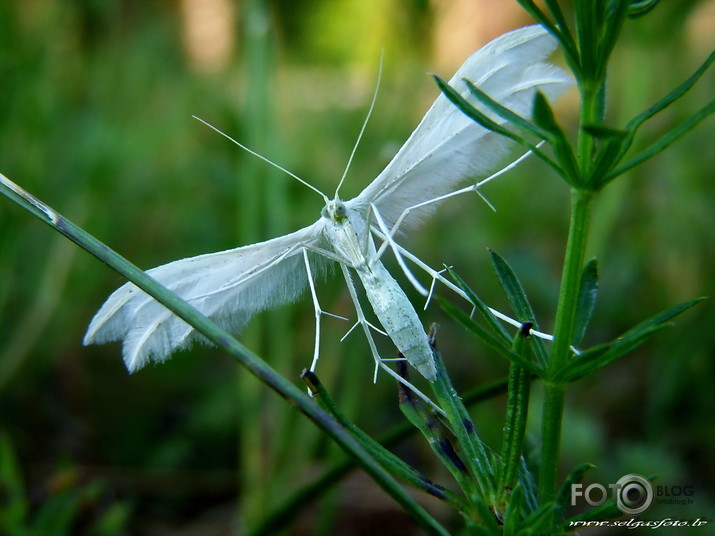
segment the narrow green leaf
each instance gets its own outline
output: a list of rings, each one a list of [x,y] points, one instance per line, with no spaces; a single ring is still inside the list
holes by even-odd
[[[537,326],[536,319],[532,308],[524,289],[515,273],[505,259],[493,250],[489,249],[489,252],[492,263],[504,291],[515,314],[518,321],[523,323],[530,322]]]
[[[525,291],[518,278],[505,259],[491,249],[489,251],[492,262],[503,289],[518,321],[524,323],[531,323],[533,329],[538,329],[539,327],[534,313]],[[532,346],[538,362],[544,368],[548,360],[548,354],[541,339],[536,338],[532,338]]]
[[[600,521],[619,518],[623,515],[622,513],[613,502],[608,501],[603,504],[571,517],[565,520],[561,525],[562,530],[569,531],[579,530],[579,528],[587,528],[585,522],[591,521]],[[580,526],[571,524],[576,522],[584,522],[584,525]]]
[[[517,135],[488,117],[482,112],[477,109],[460,94],[446,82],[437,76],[433,76],[439,88],[450,101],[469,117],[485,128],[503,136],[531,150],[533,154],[549,165],[560,175],[565,178],[565,174],[557,164],[534,144],[522,137]]]
[[[597,48],[598,38],[600,31],[602,16],[601,10],[594,4],[594,0],[574,0],[574,10],[576,26],[576,34],[583,77],[589,80],[596,80],[597,62],[598,49]]]
[[[596,259],[593,259],[585,265],[582,275],[575,320],[574,337],[572,344],[575,348],[581,343],[591,319],[595,307],[598,291],[598,267]]]
[[[533,0],[516,0],[534,19],[545,27],[551,32],[557,31],[556,26],[536,4]]]
[[[554,510],[555,516],[558,523],[562,519],[566,511],[571,504],[572,488],[573,484],[579,484],[581,483],[586,472],[596,466],[587,462],[576,467],[569,473],[557,495]]]
[[[611,139],[622,140],[630,133],[626,130],[620,129],[603,124],[591,124],[589,125],[583,125],[581,128],[593,137],[603,141],[607,141]]]
[[[549,503],[541,505],[538,509],[526,516],[522,522],[522,528],[517,532],[517,536],[532,536],[548,534],[551,535],[553,532],[553,525],[552,521],[553,517],[553,504]]]
[[[51,498],[41,503],[39,509],[32,518],[31,528],[28,534],[69,534],[72,529],[72,526],[79,516],[80,506],[82,499],[80,490],[70,488],[64,489],[52,495]]]
[[[469,470],[453,445],[453,435],[451,431],[447,431],[427,408],[422,400],[416,398],[406,386],[398,383],[399,397],[399,408],[407,419],[423,436],[443,466],[450,472],[465,494],[471,497],[480,494],[477,484]],[[453,506],[459,511],[466,513],[469,509],[464,500],[457,496],[453,502]],[[400,375],[406,378],[408,369],[404,363],[400,363]]]
[[[518,480],[521,464],[528,411],[529,396],[531,383],[531,375],[526,369],[512,363],[509,372],[509,386],[507,392],[507,404],[505,421],[503,429],[503,440],[500,477],[500,491],[504,492],[515,487]],[[529,347],[526,339],[520,332],[515,339],[514,350],[528,359]]]
[[[477,490],[478,496],[484,499],[494,496],[495,484],[488,453],[477,433],[476,428],[461,398],[453,387],[440,353],[434,345],[434,337],[430,336],[437,373],[437,378],[431,384],[437,404],[443,409],[450,426],[455,435],[460,451],[463,455],[462,459],[478,486]],[[470,490],[465,490],[472,502],[476,497]]]
[[[604,21],[604,28],[598,44],[598,66],[600,79],[605,77],[609,59],[617,41],[628,13],[629,0],[611,0],[608,4]]]
[[[518,484],[513,490],[508,501],[504,516],[503,525],[503,536],[514,536],[519,528],[520,528],[524,501],[524,489]]]
[[[580,70],[578,49],[565,18],[556,0],[546,0],[546,4],[555,20],[554,24],[539,8],[533,0],[517,0],[520,5],[539,23],[543,26],[557,39],[561,46],[567,63],[572,71],[578,76]]]
[[[648,120],[669,106],[689,91],[711,65],[715,60],[715,51],[713,51],[698,69],[687,79],[663,98],[653,105],[632,119],[626,126],[625,130],[629,133],[623,144],[622,150],[619,156],[619,160],[623,157],[632,144],[638,129]]]
[[[564,132],[558,124],[548,101],[544,95],[538,90],[534,96],[533,107],[533,120],[536,125],[548,133],[548,139],[552,145],[553,151],[556,156],[558,165],[568,174],[570,181],[579,180],[580,174],[577,162],[570,143]]]
[[[498,133],[515,141],[519,138],[513,133],[501,126],[482,112],[476,108],[468,101],[455,89],[437,75],[433,75],[440,91],[458,108],[466,115],[487,129]]]
[[[572,55],[577,59],[578,52],[574,38],[571,33],[569,24],[561,8],[558,0],[545,0],[545,3],[555,21],[559,33],[557,34],[552,31],[552,35],[557,38],[567,56]]]
[[[494,536],[501,536],[502,532],[502,528],[498,523],[493,511],[484,501],[478,498],[475,498],[474,503],[480,520],[483,524],[483,526],[488,532],[484,533]]]
[[[630,2],[628,9],[628,18],[638,18],[647,14],[656,7],[660,0],[636,0]]]
[[[652,326],[639,332],[638,337],[629,337],[625,339],[617,339],[615,342],[605,345],[605,352],[602,344],[596,347],[593,352],[590,349],[578,356],[572,357],[572,366],[567,366],[565,375],[558,375],[557,378],[563,377],[567,382],[575,381],[598,370],[628,354],[639,346],[656,333],[666,328],[668,325],[662,324],[663,325]]]
[[[463,79],[471,93],[483,104],[490,110],[505,120],[509,123],[538,138],[550,141],[549,136],[549,132],[543,129],[539,128],[534,124],[494,100],[487,94],[479,88],[471,81],[465,78]]]
[[[532,112],[534,124],[545,133],[541,136],[552,144],[559,138],[565,137],[563,131],[558,124],[548,101],[541,91],[536,91],[532,105]]]
[[[588,175],[585,181],[585,185],[596,191],[606,183],[604,179],[619,162],[619,155],[622,151],[623,143],[623,139],[612,138],[607,140],[600,148],[593,163],[590,167]]]
[[[563,371],[557,376],[568,382],[572,382],[596,371],[622,357],[643,343],[655,333],[667,327],[670,320],[703,300],[705,298],[697,298],[677,305],[670,309],[654,316],[639,324],[626,332],[621,336],[610,343],[599,345],[584,352],[580,355],[574,357],[568,362]]]
[[[701,121],[710,115],[715,111],[715,98],[695,114],[663,136],[649,147],[636,156],[607,175],[602,182],[597,187],[601,187],[623,173],[651,158],[665,149],[673,143],[679,138],[694,128]]]
[[[519,485],[524,489],[524,513],[529,514],[536,510],[539,506],[538,497],[538,485],[534,474],[528,469],[527,460],[530,456],[530,452],[526,450],[520,460]]]

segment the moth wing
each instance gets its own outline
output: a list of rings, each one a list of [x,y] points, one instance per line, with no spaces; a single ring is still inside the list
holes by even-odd
[[[323,223],[321,219],[315,224],[290,234],[270,240],[230,250],[178,260],[146,271],[150,275],[228,331],[235,333],[242,329],[253,315],[263,310],[296,300],[305,289],[308,282],[303,253],[305,246],[320,246],[323,241]],[[91,321],[83,341],[85,345],[123,340],[123,358],[130,373],[140,369],[150,361],[164,361],[176,350],[185,348],[196,339],[206,342],[192,327],[132,283],[127,283],[110,295]],[[313,275],[326,269],[327,260],[313,251],[307,250]]]
[[[349,202],[353,208],[364,211],[370,202],[375,203],[386,223],[391,226],[408,207],[453,191],[459,184],[469,180],[476,182],[500,170],[512,160],[518,145],[504,137],[487,130],[465,115],[444,96],[440,95],[411,135],[382,173],[355,198]],[[505,122],[490,112],[472,95],[463,79],[468,79],[498,102],[524,117],[530,117],[531,106],[535,92],[539,90],[552,100],[557,98],[574,84],[572,78],[565,70],[544,61],[556,49],[557,41],[540,26],[533,25],[507,33],[490,42],[469,57],[449,82],[468,101],[500,123]],[[413,228],[436,207],[437,202],[409,213],[400,229]]]

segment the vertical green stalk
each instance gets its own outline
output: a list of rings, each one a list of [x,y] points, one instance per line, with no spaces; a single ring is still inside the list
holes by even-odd
[[[571,347],[573,340],[582,271],[585,261],[585,256],[590,222],[591,206],[593,193],[585,190],[573,189],[571,193],[571,217],[559,298],[557,309],[552,352],[549,364],[549,376],[553,376],[555,372],[561,368],[571,353]]]
[[[577,157],[580,177],[573,177],[572,184],[578,185],[571,190],[571,210],[569,230],[556,315],[553,343],[548,372],[545,381],[545,394],[541,422],[542,443],[541,460],[539,472],[539,492],[542,505],[555,499],[563,411],[566,386],[563,382],[551,380],[566,363],[571,353],[571,346],[573,342],[582,270],[584,265],[591,215],[591,205],[594,193],[586,185],[595,154],[595,139],[580,127],[577,145]],[[580,126],[599,123],[603,112],[603,80],[592,80],[587,73],[578,82],[581,95]]]
[[[541,457],[539,472],[539,504],[547,504],[555,499],[562,421],[566,384],[545,382],[545,394],[542,411],[541,436],[542,434]]]
[[[241,519],[245,527],[251,527],[260,521],[270,509],[272,483],[276,481],[272,465],[275,461],[272,450],[275,442],[257,422],[270,418],[271,410],[275,410],[275,402],[264,399],[262,385],[239,369],[237,379],[237,405],[244,410],[239,413],[238,437],[239,449],[239,479]],[[273,65],[271,22],[265,0],[248,0],[241,8],[241,25],[243,56],[243,72],[247,85],[241,109],[241,136],[247,144],[261,152],[265,151],[271,138],[270,134],[272,123],[272,95],[270,91]],[[237,174],[237,204],[239,208],[236,221],[238,242],[242,244],[257,242],[266,231],[264,209],[268,204],[265,193],[267,189],[267,177],[271,170],[260,160],[237,153],[241,168]],[[266,326],[261,317],[252,320],[252,328],[243,335],[244,342],[261,353],[266,350],[261,343]]]
[[[552,501],[555,495],[561,430],[561,424],[565,390],[565,383],[550,381],[565,364],[570,355],[574,334],[582,268],[584,264],[590,218],[592,193],[584,190],[572,189],[571,218],[554,333],[554,339],[547,377],[545,379],[545,398],[542,410],[542,448],[539,481],[541,503]]]
[[[595,83],[589,80],[584,80],[579,82],[579,86],[581,97],[581,106],[579,120],[580,127],[599,123],[603,112],[603,106],[601,102],[601,90],[602,84]],[[581,179],[579,183],[583,184],[583,179],[588,176],[588,172],[592,163],[595,149],[595,141],[593,137],[580,128],[578,135],[577,158],[581,175]]]

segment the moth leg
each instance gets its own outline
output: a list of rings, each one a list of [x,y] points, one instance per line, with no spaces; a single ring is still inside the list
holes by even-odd
[[[470,192],[474,192],[482,198],[492,210],[496,209],[481,192],[480,189],[483,185],[493,180],[514,168],[531,155],[531,151],[528,151],[513,162],[496,172],[486,178],[471,185],[425,201],[416,204],[408,207],[398,217],[389,233],[383,231],[386,235],[389,234],[390,240],[383,243],[379,249],[377,254],[377,258],[381,257],[388,245],[393,248],[392,240],[402,224],[409,214],[413,211],[450,198]],[[536,146],[539,147],[544,143],[542,142]]]
[[[368,207],[365,226],[366,230],[362,246],[362,250],[367,258],[368,256],[369,247],[370,239],[370,230],[372,226],[372,220],[373,216],[374,204],[370,203]],[[375,256],[375,260],[379,260],[384,252],[384,249],[381,248],[382,252]]]
[[[380,356],[371,333],[371,325],[366,319],[359,301],[355,287],[353,283],[347,266],[340,264],[350,295],[355,307],[358,318],[358,322],[363,328],[365,334],[373,357],[375,361],[376,371],[381,368],[398,381],[410,389],[419,397],[436,410],[439,414],[444,415],[444,411],[440,408],[424,394],[408,381],[399,375],[385,364]]]
[[[384,336],[389,337],[387,333],[373,324],[366,320],[364,321],[370,328]],[[362,323],[358,321],[353,324],[353,325],[345,334],[339,341],[342,342]]]
[[[444,270],[438,271],[432,268],[423,261],[395,242],[395,247],[399,250],[401,254],[422,269],[435,280],[439,281],[469,302],[469,299],[465,292],[460,288],[442,275]],[[493,308],[488,308],[493,315],[506,323],[518,328],[522,327],[522,323],[508,316]],[[537,330],[533,330],[529,333],[544,340],[552,341],[554,336]],[[378,230],[374,230],[379,238],[383,238],[382,233]],[[428,304],[424,305],[426,310]]]
[[[322,310],[319,303],[308,256],[306,247],[303,250],[303,256],[307,274],[308,282],[314,307],[315,317],[315,341],[313,358],[309,371],[314,372],[319,358],[320,338],[320,327],[321,315],[325,314],[331,316],[345,320],[349,320],[341,316],[326,312]]]
[[[433,276],[430,286],[429,291],[423,310],[427,310],[432,297],[434,293],[435,288],[438,278]],[[445,268],[437,272],[437,275],[441,275],[447,270],[446,266]]]
[[[380,258],[387,244],[389,244],[393,251],[400,267],[410,282],[417,291],[424,296],[428,296],[428,292],[421,284],[407,266],[402,256],[396,243],[393,238],[393,232],[387,229],[387,227],[383,219],[374,203],[369,204],[379,227],[383,234],[384,240],[376,256],[376,260]]]
[[[308,257],[306,249],[303,249],[303,254],[307,275],[310,290],[314,307],[315,317],[315,341],[313,358],[309,370],[314,373],[319,358],[320,336],[320,331],[321,309],[319,304]]]
[[[509,165],[490,175],[487,178],[465,187],[407,207],[397,219],[389,233],[380,226],[383,233],[389,237],[381,244],[377,254],[378,259],[384,254],[388,244],[394,251],[394,237],[402,224],[412,211],[454,197],[471,192],[475,192],[492,210],[497,211],[480,190],[482,186],[516,167],[523,161],[531,155],[531,151],[528,151],[515,160]],[[374,210],[377,210],[374,203],[370,203]],[[536,146],[541,148],[542,142]]]

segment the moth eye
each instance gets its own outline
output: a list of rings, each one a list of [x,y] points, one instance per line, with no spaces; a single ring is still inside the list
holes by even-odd
[[[327,206],[325,207],[323,207],[321,211],[321,216],[325,218],[330,218]]]
[[[335,212],[336,216],[340,217],[344,217],[346,214],[346,209],[345,205],[341,204],[337,206]]]

